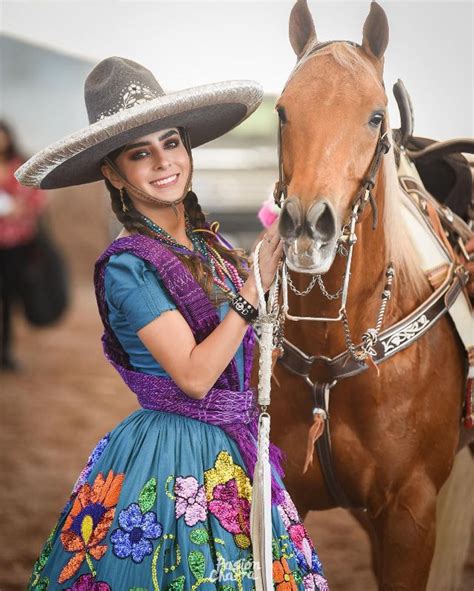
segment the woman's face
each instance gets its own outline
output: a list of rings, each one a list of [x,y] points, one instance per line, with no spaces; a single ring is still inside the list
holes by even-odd
[[[152,196],[156,196],[158,199],[171,202],[181,197],[184,193],[191,169],[190,159],[177,128],[166,129],[141,137],[126,145],[115,161],[122,174],[131,184]],[[111,180],[117,188],[122,188],[120,180],[112,176]],[[129,195],[133,202],[139,204],[140,196]]]

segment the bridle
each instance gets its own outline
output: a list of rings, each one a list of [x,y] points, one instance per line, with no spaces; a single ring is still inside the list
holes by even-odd
[[[296,292],[292,283],[285,263],[282,267],[283,309],[286,318],[293,320],[332,321],[344,321],[346,317],[346,306],[350,277],[350,272],[353,249],[357,239],[355,232],[356,224],[360,222],[363,212],[369,203],[372,211],[372,229],[376,228],[378,221],[378,213],[377,204],[372,191],[374,187],[383,157],[391,148],[388,136],[385,118],[382,118],[379,135],[371,163],[358,191],[352,201],[350,218],[343,224],[338,244],[338,251],[344,254],[347,258],[342,287],[336,294],[328,294],[319,275],[314,277],[312,282],[313,286],[317,281],[323,294],[330,299],[341,298],[341,305],[337,316],[327,317],[297,316],[289,314],[288,297],[288,284],[299,296],[304,294]],[[280,116],[278,128],[278,163],[279,177],[276,183],[273,195],[276,204],[281,208],[288,195],[288,186],[285,180],[282,153],[282,134],[283,122]],[[299,60],[295,68],[292,72],[283,90],[282,94],[297,70],[310,58],[327,46],[341,41],[331,41],[322,43],[317,43],[309,47]],[[353,47],[360,47],[358,44],[348,41],[343,41]]]

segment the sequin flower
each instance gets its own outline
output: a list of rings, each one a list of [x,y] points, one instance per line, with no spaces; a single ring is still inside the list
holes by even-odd
[[[114,530],[110,538],[113,545],[113,553],[118,557],[124,559],[130,557],[136,563],[141,563],[146,556],[151,554],[153,550],[153,546],[151,541],[160,537],[163,530],[162,526],[157,520],[156,514],[152,511],[143,513],[137,503],[133,503],[119,513],[119,522],[120,528]]]
[[[174,492],[176,496],[175,514],[177,519],[184,515],[185,523],[189,526],[193,526],[199,521],[205,521],[207,514],[207,508],[205,491],[203,485],[199,486],[198,481],[193,476],[187,477],[177,477],[174,488]]]
[[[62,570],[58,579],[58,583],[63,583],[77,573],[84,560],[92,567],[91,557],[100,560],[106,551],[108,546],[99,544],[105,537],[112,523],[115,513],[115,507],[118,501],[124,478],[124,474],[115,474],[110,470],[105,480],[103,473],[98,474],[92,486],[86,482],[79,489],[71,510],[64,524],[60,538],[65,550],[74,554]]]
[[[91,472],[95,464],[100,457],[107,446],[109,442],[110,437],[110,433],[107,433],[98,443],[90,455],[87,462],[73,488],[72,495],[76,494],[81,486],[85,483]]]
[[[298,564],[303,573],[307,573],[310,572],[322,574],[322,565],[315,551],[311,541],[303,525],[301,523],[291,525],[288,530],[289,535],[292,546],[295,553]]]
[[[226,530],[233,534],[236,545],[241,548],[246,548],[250,547],[249,523],[251,492],[250,482],[245,472],[240,466],[233,463],[233,459],[228,452],[222,450],[217,457],[213,468],[205,472],[204,479],[209,511],[215,516]]]
[[[275,586],[275,591],[297,591],[298,588],[295,581],[288,564],[286,559],[283,557],[279,560],[275,560],[273,563],[273,579]]]
[[[284,524],[287,529],[290,527],[291,523],[299,522],[300,520],[297,510],[287,490],[283,490],[283,502],[279,506],[279,511],[282,518]]]
[[[329,591],[329,587],[327,581],[323,576],[316,574],[307,574],[303,579],[303,586],[306,591]]]
[[[236,481],[233,479],[224,484],[217,485],[214,490],[213,495],[213,499],[209,504],[209,509],[217,518],[225,529],[234,535],[243,534],[249,536],[250,503],[247,499],[239,497]]]
[[[74,583],[71,587],[64,591],[112,591],[111,587],[105,582],[96,581],[94,575],[90,574],[86,574],[80,576]]]

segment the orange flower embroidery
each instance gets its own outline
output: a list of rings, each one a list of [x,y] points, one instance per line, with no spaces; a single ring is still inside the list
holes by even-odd
[[[297,586],[286,559],[282,556],[281,560],[275,560],[273,563],[273,579],[276,586],[275,589],[278,591],[297,591]]]
[[[102,473],[98,474],[92,486],[86,482],[79,490],[71,510],[65,522],[60,536],[62,544],[67,551],[75,553],[62,570],[58,579],[61,584],[76,574],[85,559],[94,572],[90,556],[99,561],[107,550],[107,545],[99,545],[105,537],[113,521],[117,504],[124,478],[124,474],[115,475],[111,470],[105,480]]]

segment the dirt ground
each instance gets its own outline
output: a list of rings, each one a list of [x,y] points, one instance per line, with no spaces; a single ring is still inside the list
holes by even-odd
[[[2,452],[0,460],[0,590],[5,591],[18,591],[24,588],[33,564],[89,453],[99,438],[137,407],[137,402],[103,357],[100,342],[101,329],[91,285],[84,282],[74,290],[71,308],[61,323],[51,329],[32,329],[19,316],[16,323],[16,355],[22,366],[22,372],[0,374],[0,448]],[[350,514],[341,509],[310,514],[306,523],[319,551],[332,591],[375,591],[376,587],[369,563],[369,545],[367,536]],[[474,544],[471,543],[470,563],[466,565],[464,582],[458,591],[472,591],[474,587]]]

